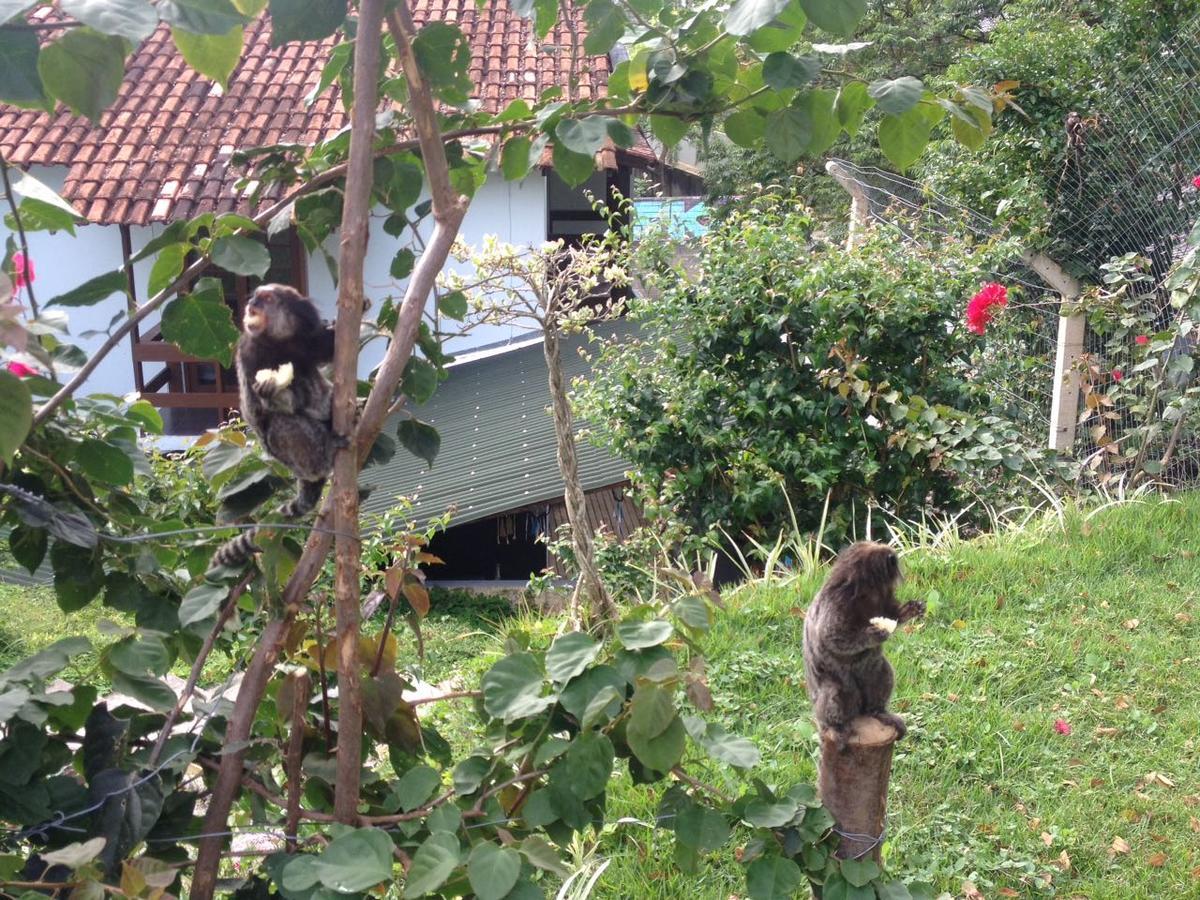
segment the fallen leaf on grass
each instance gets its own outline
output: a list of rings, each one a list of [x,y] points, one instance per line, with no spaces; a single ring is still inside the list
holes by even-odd
[[[1119,729],[1115,727],[1109,727],[1097,726],[1094,733],[1098,737],[1102,737],[1107,738],[1114,737],[1119,734]]]
[[[962,890],[964,897],[968,900],[986,900],[985,896],[982,894],[974,883],[970,881],[964,881],[962,885]]]
[[[1200,833],[1200,819],[1194,816],[1189,818],[1189,825],[1192,831],[1196,833]]]
[[[1020,896],[1018,892],[1010,888],[1000,888],[997,892],[999,896],[1006,897],[1018,897]]]
[[[1124,710],[1129,708],[1131,699],[1126,695],[1121,694],[1117,696],[1113,702],[1117,709]]]
[[[1168,860],[1167,854],[1160,852],[1152,855],[1147,861],[1150,866],[1157,868],[1162,867]]]
[[[1140,624],[1140,620],[1135,618],[1124,621],[1122,626],[1128,630],[1133,630],[1137,628]]]
[[[1053,837],[1050,833],[1043,831],[1040,836],[1042,842],[1046,847],[1050,847],[1054,841]]]
[[[1071,861],[1067,852],[1064,849],[1060,854],[1055,864],[1064,872],[1068,872],[1071,867]]]
[[[1113,839],[1111,846],[1111,851],[1115,854],[1126,854],[1130,852],[1131,848],[1129,844],[1125,840],[1118,836]]]

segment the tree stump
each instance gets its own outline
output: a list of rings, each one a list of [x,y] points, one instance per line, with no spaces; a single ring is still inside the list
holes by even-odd
[[[864,716],[855,719],[846,750],[839,750],[835,734],[827,730],[822,732],[818,787],[822,802],[834,818],[841,836],[837,855],[841,858],[872,858],[879,862],[882,835],[886,818],[887,792],[891,769],[893,745],[900,736],[895,729],[872,717]]]

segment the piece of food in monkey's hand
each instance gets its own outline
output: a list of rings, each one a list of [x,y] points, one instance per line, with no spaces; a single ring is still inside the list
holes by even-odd
[[[897,626],[897,620],[880,616],[870,618],[870,624],[890,634],[894,632]]]
[[[261,369],[255,373],[255,383],[257,388],[261,390],[270,387],[277,391],[288,387],[294,379],[294,365],[289,362],[281,365],[277,368],[271,369]]]

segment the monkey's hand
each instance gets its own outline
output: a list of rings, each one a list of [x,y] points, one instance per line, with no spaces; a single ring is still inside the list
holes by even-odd
[[[926,604],[922,601],[910,601],[900,608],[899,614],[897,620],[900,624],[919,617],[923,617],[926,611]]]
[[[294,366],[290,362],[273,369],[262,369],[256,372],[254,378],[254,391],[265,399],[270,399],[289,386],[294,379]]]

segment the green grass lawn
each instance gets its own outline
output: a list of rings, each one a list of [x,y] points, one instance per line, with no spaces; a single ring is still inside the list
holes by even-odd
[[[906,555],[904,597],[930,600],[930,615],[889,642],[897,674],[895,706],[909,720],[909,737],[896,747],[886,856],[891,870],[961,897],[968,880],[986,897],[1153,898],[1200,897],[1200,566],[1200,498],[1200,493],[1175,502],[1128,505],[1068,518],[1064,528],[1044,527]],[[759,777],[782,784],[815,779],[816,746],[799,660],[803,611],[820,582],[815,578],[790,587],[755,585],[731,593],[706,644],[710,683],[722,725],[755,741],[764,753]],[[733,860],[736,838],[695,875],[683,876],[672,865],[672,834],[632,822],[609,827],[593,847],[581,842],[580,853],[610,861],[592,896],[607,898],[722,900],[745,893],[741,867]],[[427,654],[423,661],[406,651],[402,661],[433,683],[458,676],[469,686],[503,653],[503,634],[518,628],[533,633],[535,645],[546,645],[560,623],[526,614],[509,618],[492,600],[474,606],[459,599],[435,605],[424,627]],[[7,664],[68,632],[47,592],[0,587],[0,649]],[[622,777],[609,795],[609,817],[653,822],[660,787],[637,787]],[[422,715],[461,738],[465,704],[435,704]],[[739,788],[723,770],[697,759],[694,773],[731,793]]]

